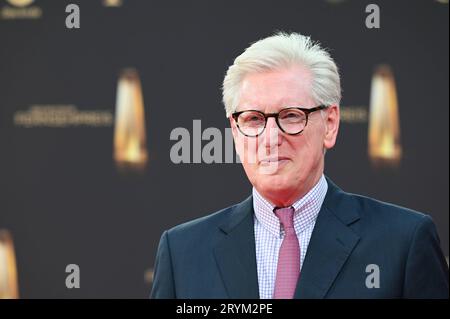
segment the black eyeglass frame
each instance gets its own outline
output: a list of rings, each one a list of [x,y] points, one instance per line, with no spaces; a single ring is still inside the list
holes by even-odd
[[[290,107],[283,109],[277,113],[269,113],[267,114],[258,110],[247,110],[236,112],[231,115],[235,122],[240,132],[244,135],[248,137],[257,137],[263,133],[266,127],[268,118],[270,117],[274,117],[278,127],[283,133],[290,135],[298,135],[302,133],[305,129],[308,123],[309,114],[319,110],[323,110],[329,107],[325,105],[319,105],[319,106],[311,108],[294,107]],[[305,113],[306,117],[306,121],[303,129],[296,133],[289,133],[284,130],[281,126],[279,122],[279,114],[287,110],[291,110],[292,109],[296,109],[301,111]],[[261,132],[256,135],[249,135],[244,133],[239,126],[238,117],[245,112],[256,112],[262,115],[265,119],[265,123],[263,128]]]

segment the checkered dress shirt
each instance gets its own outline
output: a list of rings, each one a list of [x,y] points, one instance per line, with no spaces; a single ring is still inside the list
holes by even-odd
[[[254,220],[254,225],[256,249],[256,255],[259,289],[259,294],[261,299],[271,299],[273,294],[276,274],[278,258],[278,253],[284,236],[284,232],[277,217],[273,212],[274,206],[260,195],[254,187],[253,189],[253,205],[255,213]],[[295,210],[294,215],[294,228],[299,241],[300,249],[300,270],[302,266],[316,219],[328,189],[328,185],[323,174],[317,184],[303,197],[295,202],[292,206]]]

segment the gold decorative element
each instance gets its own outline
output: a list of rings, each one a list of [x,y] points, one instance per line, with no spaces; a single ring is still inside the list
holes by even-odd
[[[114,158],[119,168],[134,168],[141,169],[145,167],[148,159],[148,155],[146,145],[146,134],[145,125],[144,106],[141,85],[137,71],[133,69],[125,69],[120,76],[118,84],[116,104],[114,145]]]
[[[368,149],[369,157],[374,165],[391,166],[396,166],[401,162],[402,150],[400,142],[400,132],[399,115],[397,95],[395,82],[393,74],[389,66],[385,65],[381,65],[376,68],[372,81],[370,103],[369,130],[369,138]]]
[[[154,270],[153,268],[149,268],[145,270],[144,275],[144,282],[148,284],[151,284],[153,282],[154,276]]]
[[[103,0],[102,2],[104,6],[109,7],[117,7],[122,6],[123,2],[122,0]]]
[[[16,260],[14,250],[13,242],[11,236],[9,232],[5,230],[0,230],[0,299],[16,299],[19,297],[18,290],[18,285],[16,264]]]
[[[29,5],[35,0],[7,0],[10,4],[18,7],[24,7]]]

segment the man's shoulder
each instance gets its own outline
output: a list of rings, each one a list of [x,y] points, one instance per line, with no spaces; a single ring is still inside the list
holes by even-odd
[[[191,238],[196,236],[205,238],[207,235],[217,231],[221,225],[226,224],[230,220],[230,216],[236,208],[243,203],[238,203],[219,210],[204,216],[185,222],[171,228],[167,231],[169,235],[173,238]]]
[[[393,230],[397,229],[401,231],[410,231],[416,228],[419,224],[426,223],[432,220],[427,214],[396,204],[381,200],[365,195],[344,191],[335,184],[329,179],[327,179],[329,186],[325,200],[324,205],[345,223],[360,219],[365,225],[377,228],[377,226],[387,229]]]
[[[398,247],[409,248],[412,239],[418,234],[426,233],[431,236],[435,236],[435,226],[432,218],[428,215],[415,210],[360,194],[346,192],[331,184],[331,192],[326,195],[330,197],[324,201],[325,208],[332,212],[343,224],[347,225],[358,235],[367,240],[370,238],[375,239],[378,243],[388,240],[391,244],[394,243]]]
[[[385,223],[394,226],[396,225],[403,228],[410,226],[413,227],[430,219],[430,216],[422,212],[415,210],[396,204],[384,201],[363,195],[343,192],[341,194],[343,201],[348,200],[353,202],[353,205],[360,215],[361,219],[369,220],[375,223]]]

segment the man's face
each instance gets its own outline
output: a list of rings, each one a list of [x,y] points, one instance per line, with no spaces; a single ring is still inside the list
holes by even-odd
[[[234,120],[230,118],[232,130],[237,151],[241,159],[245,171],[250,181],[260,194],[277,206],[289,206],[296,200],[307,193],[317,182],[323,173],[324,161],[324,149],[328,149],[334,146],[339,124],[339,110],[337,106],[332,106],[327,110],[314,112],[309,115],[307,125],[302,133],[297,135],[289,135],[282,132],[278,127],[273,117],[268,118],[266,127],[263,133],[257,137],[247,137],[239,131]],[[317,106],[311,95],[311,88],[312,78],[309,70],[299,65],[284,69],[250,74],[245,77],[242,85],[239,103],[236,111],[257,110],[267,113],[276,113],[287,107],[297,107],[312,108]]]

